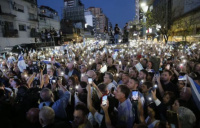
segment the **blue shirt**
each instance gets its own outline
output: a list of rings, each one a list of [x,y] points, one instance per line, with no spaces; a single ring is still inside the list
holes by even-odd
[[[55,115],[57,118],[61,118],[63,119],[67,118],[67,114],[65,109],[66,109],[70,96],[70,94],[67,90],[61,97],[61,98],[57,100],[57,101],[53,103],[52,107],[53,111],[54,109]],[[49,101],[45,101],[47,102],[43,102],[39,104],[39,109],[41,109],[44,105],[47,106],[51,106],[49,105],[53,102]]]
[[[132,110],[132,106],[131,102],[129,98],[127,98],[123,103],[119,103],[118,110],[118,126],[122,126],[128,128],[133,128],[134,114]]]

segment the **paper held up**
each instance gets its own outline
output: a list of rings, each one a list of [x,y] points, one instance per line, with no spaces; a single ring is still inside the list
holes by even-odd
[[[135,66],[139,73],[140,71],[140,70],[144,69],[142,65],[140,64],[142,63],[137,63]]]

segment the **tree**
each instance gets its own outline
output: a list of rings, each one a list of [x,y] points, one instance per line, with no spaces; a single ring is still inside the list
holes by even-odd
[[[158,31],[164,36],[165,42],[166,44],[171,33],[171,29],[170,31],[171,26],[173,23],[173,19],[175,12],[175,11],[171,9],[171,5],[167,2],[163,0],[160,0],[160,2],[156,4],[156,5],[153,9],[152,11],[147,11],[146,16],[147,18],[146,25],[148,28],[151,27],[156,27],[158,25],[160,26]]]
[[[197,20],[198,19],[195,19],[194,15],[189,15],[180,19],[177,19],[174,23],[174,24],[172,28],[173,31],[177,31],[179,33],[177,34],[183,36],[185,41],[187,41],[187,38],[185,38],[189,35],[192,35],[195,29],[195,24]]]

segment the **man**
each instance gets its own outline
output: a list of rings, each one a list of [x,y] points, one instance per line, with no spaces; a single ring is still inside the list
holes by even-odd
[[[53,84],[52,83],[52,79],[53,80],[57,79],[54,77],[54,69],[52,68],[48,68],[47,70],[47,74],[49,77],[49,83]]]
[[[118,24],[116,24],[114,30],[114,35],[116,45],[118,42],[119,34],[120,30],[118,26]]]
[[[132,106],[130,99],[128,98],[130,91],[130,89],[125,85],[119,85],[115,91],[114,92],[115,98],[119,101],[118,112],[118,124],[117,126],[124,128],[132,128],[133,126],[134,118],[134,114],[136,113],[133,113]]]
[[[170,81],[172,76],[172,72],[169,70],[164,70],[162,74],[160,75],[162,76],[154,76],[154,81],[156,77],[156,79],[158,84],[158,88],[160,93],[158,93],[162,96],[160,97],[163,97],[165,91],[169,91],[174,92],[174,93],[176,96],[177,98],[179,95],[179,91],[178,93],[179,89],[178,91],[178,86],[174,84]]]
[[[104,84],[108,85],[107,86],[107,88],[111,93],[112,90],[110,89],[114,89],[112,88],[116,89],[116,86],[112,83],[113,81],[113,76],[110,72],[106,72],[104,78]]]
[[[55,116],[60,119],[65,119],[67,118],[67,114],[65,110],[67,106],[70,96],[70,93],[68,91],[64,92],[64,95],[60,90],[59,93],[61,97],[56,101],[54,101],[54,95],[53,93],[50,89],[46,88],[45,88],[41,90],[40,95],[40,96],[43,101],[43,103],[42,101],[39,105],[39,109],[40,109],[44,106],[48,106],[52,107],[52,108],[55,112]]]
[[[114,61],[112,57],[110,55],[107,59],[107,71],[111,72],[116,73],[117,71],[116,67],[113,65]]]
[[[134,78],[130,78],[127,84],[127,87],[131,90],[129,91],[132,92],[132,90],[138,90],[139,80],[138,82],[138,80]],[[138,94],[140,98],[142,104],[144,104],[144,99],[143,95],[139,90],[138,93]],[[130,92],[129,96],[129,97],[131,101],[131,97],[132,95]]]
[[[92,70],[87,71],[87,74],[86,74],[89,78],[93,78],[92,79],[95,84],[97,84],[96,81],[96,77],[97,77],[96,73]]]
[[[87,70],[87,66],[83,64],[80,66],[81,77],[85,75],[86,75]]]
[[[128,42],[128,33],[129,35],[128,30],[128,24],[127,22],[124,28],[124,38],[123,36],[124,40],[123,38],[125,44],[126,43]]]
[[[125,73],[125,71],[122,75],[122,83],[125,85],[127,85],[129,81],[129,77],[130,78],[128,73]]]
[[[71,63],[67,63],[67,68],[65,70],[65,74],[69,77],[71,77],[73,75],[79,76],[78,77],[80,81],[80,72],[76,71],[78,70],[74,68],[74,66],[73,62],[69,62]]]
[[[146,70],[142,69],[142,71],[141,69],[138,76],[138,80],[142,81],[141,80],[147,81],[145,80],[147,80],[148,72]]]
[[[30,108],[26,114],[26,118],[28,122],[27,126],[30,125],[35,127],[36,128],[40,128],[41,127],[39,121],[39,111],[41,111],[37,108]]]
[[[142,106],[144,106],[145,100],[143,95],[138,89],[139,81],[138,80],[134,78],[130,78],[128,83],[127,86],[130,90],[129,99],[131,100],[133,108],[134,111],[135,109],[135,123],[137,123],[141,122],[141,119],[139,114],[138,113],[138,102],[137,102],[132,99],[132,92],[133,90],[137,90],[138,92],[138,96],[140,97],[140,101],[139,102],[141,102]]]
[[[74,112],[74,121],[73,125],[74,123],[74,128],[93,128],[93,127],[89,121],[88,122],[87,116],[89,112],[87,108],[84,104],[79,104],[77,105],[76,106]]]
[[[148,60],[146,58],[142,58],[140,61],[140,62],[145,70],[147,67]]]
[[[40,110],[39,114],[39,118],[40,124],[41,124],[43,128],[51,128],[54,123],[55,113],[53,109],[47,106],[45,106]]]

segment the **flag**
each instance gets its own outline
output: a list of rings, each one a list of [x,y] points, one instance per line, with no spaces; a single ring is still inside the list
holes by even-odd
[[[18,64],[17,64],[20,71],[21,72],[25,71],[24,70],[24,68],[25,70],[28,65],[25,63],[23,56],[24,55],[20,55],[18,60]]]
[[[3,55],[3,59],[6,59],[5,52]]]

